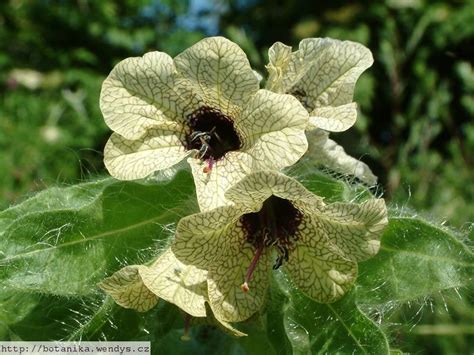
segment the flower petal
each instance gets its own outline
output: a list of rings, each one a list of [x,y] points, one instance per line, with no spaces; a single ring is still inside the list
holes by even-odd
[[[256,210],[258,210],[266,199],[272,195],[292,201],[297,207],[303,204],[321,208],[324,204],[321,198],[308,191],[304,186],[294,179],[283,174],[273,171],[259,171],[247,176],[230,188],[226,193],[227,199],[233,202],[237,205],[257,207]]]
[[[139,271],[143,266],[141,265],[131,265],[123,268],[101,282],[97,285],[114,299],[116,303],[125,308],[129,308],[134,309],[140,312],[144,312],[154,307],[160,299],[145,286],[140,276]]]
[[[200,41],[177,56],[174,60],[177,69],[181,76],[192,83],[194,90],[204,102],[205,105],[217,108],[227,115],[233,117],[248,100],[248,98],[258,90],[259,82],[253,71],[245,54],[238,45],[222,37],[210,37]]]
[[[344,295],[354,282],[357,275],[357,262],[342,257],[336,248],[328,243],[329,236],[325,230],[320,228],[320,224],[316,223],[309,217],[305,215],[299,227],[299,239],[295,242],[294,249],[290,251],[288,262],[283,264],[285,269],[288,271],[294,283],[299,289],[317,302],[326,303],[334,302]]]
[[[199,205],[201,211],[206,211],[224,205],[229,204],[225,197],[226,190],[246,175],[250,173],[251,157],[247,154],[237,151],[233,151],[227,153],[223,158],[216,162],[210,172],[206,173],[202,170],[208,165],[195,158],[189,158],[188,161],[191,167],[196,188],[196,192]]]
[[[139,271],[144,284],[149,290],[159,297],[177,306],[187,313],[195,317],[205,317],[206,313],[205,302],[207,298],[207,271],[199,269],[191,265],[185,265],[177,259],[170,248],[165,251],[150,267],[143,266]]]
[[[318,129],[317,129],[307,133],[309,147],[304,159],[314,163],[320,164],[339,173],[352,175],[359,179],[370,186],[374,186],[377,182],[377,178],[366,164],[355,158],[349,155],[345,152],[343,147],[339,145],[334,141],[328,138],[328,132]]]
[[[104,162],[106,167],[110,174],[116,178],[123,180],[130,180],[143,178],[156,171],[166,169],[176,164],[183,159],[188,154],[182,144],[182,134],[174,131],[169,131],[157,129],[150,129],[146,135],[138,140],[129,140],[115,133],[112,134],[104,149]]]
[[[301,104],[291,95],[276,94],[266,90],[259,90],[247,104],[239,116],[235,118],[235,126],[241,136],[242,144],[241,150],[253,157],[251,170],[280,169],[294,164],[307,150],[307,141],[304,131],[308,124],[309,115]]]
[[[240,337],[246,336],[249,334],[244,333],[239,330],[235,328],[228,322],[218,318],[212,311],[209,304],[210,303],[206,304],[207,313],[207,317],[209,317],[213,319],[215,324],[220,327],[223,331],[233,336]]]
[[[242,225],[236,219],[246,212],[239,211],[235,212],[234,206],[224,206],[208,212],[199,213],[183,218],[177,226],[176,239],[172,246],[172,250],[183,263],[208,269],[208,295],[211,308],[217,319],[230,322],[237,322],[248,318],[262,305],[268,284],[269,261],[265,253],[261,256],[250,283],[250,292],[244,293],[240,287],[245,280],[247,270],[255,253],[254,247],[246,241]]]
[[[167,54],[160,52],[150,52],[141,57],[128,58],[117,64],[103,83],[100,100],[100,107],[107,125],[113,130],[128,139],[139,139],[149,128],[168,128],[172,121],[182,122],[187,114],[199,107],[199,100],[192,91],[188,83],[177,76],[173,60]]]
[[[234,206],[223,206],[210,211],[198,213],[182,218],[177,225],[176,236],[172,249],[176,256],[183,262],[187,264],[191,264],[202,268],[206,268],[215,261],[215,256],[221,251],[222,243],[227,243],[229,237],[231,242],[239,237],[232,235],[237,234],[243,238],[241,231],[235,228],[236,221],[246,212]]]
[[[292,48],[280,42],[277,42],[269,48],[268,56],[269,54],[269,63],[266,67],[269,73],[269,76],[265,87],[276,93],[285,93],[287,88],[290,87],[298,72],[299,62],[292,60]]]
[[[352,126],[356,122],[357,116],[357,104],[353,102],[351,103],[334,107],[332,106],[320,107],[313,110],[310,114],[308,129],[320,128],[332,132],[341,132],[346,130]]]
[[[359,261],[365,260],[377,254],[380,247],[380,240],[383,230],[388,223],[386,206],[383,199],[370,199],[360,204],[350,203],[335,203],[325,206],[320,214],[314,214],[313,219],[318,228],[327,234],[329,243],[335,245],[343,254],[348,259]]]
[[[300,100],[306,105],[310,112],[317,107],[344,105],[352,101],[355,83],[361,74],[374,63],[370,50],[358,43],[347,41],[340,41],[327,38],[310,38],[300,41],[299,50],[293,53],[287,70],[282,69],[284,80],[285,92],[300,96]]]
[[[255,254],[255,250],[253,246],[246,242],[242,233],[234,233],[225,235],[226,243],[220,247],[224,250],[216,257],[209,269],[208,280],[208,289],[209,299],[212,310],[215,315],[225,321],[234,322],[239,322],[247,319],[260,309],[263,305],[269,283],[270,269],[270,262],[269,257],[265,251],[261,256],[253,273],[249,284],[251,289],[247,292],[243,292],[241,286],[245,279],[247,271]]]

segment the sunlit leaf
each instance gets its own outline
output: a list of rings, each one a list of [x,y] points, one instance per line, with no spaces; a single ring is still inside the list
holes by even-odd
[[[144,258],[157,254],[158,242],[170,235],[163,232],[169,223],[177,222],[182,215],[193,210],[195,204],[188,202],[193,193],[193,185],[188,172],[182,172],[169,184],[152,185],[146,186],[133,183],[112,181],[108,179],[96,183],[79,185],[64,189],[62,194],[58,192],[44,193],[0,214],[0,218],[7,225],[0,240],[1,260],[0,278],[3,292],[10,290],[36,292],[59,295],[81,296],[99,292],[95,284],[107,275],[119,269],[121,265],[137,262]],[[48,209],[49,200],[52,208]]]
[[[464,287],[471,284],[474,273],[474,254],[459,238],[447,229],[430,223],[419,218],[407,217],[392,217],[387,228],[384,232],[380,251],[376,257],[360,264],[360,275],[358,281],[357,297],[359,303],[370,305],[382,305],[391,302],[397,302],[401,303],[427,296],[446,289]]]

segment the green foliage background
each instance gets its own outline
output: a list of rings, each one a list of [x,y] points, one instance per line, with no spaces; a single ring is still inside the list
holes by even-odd
[[[459,228],[468,244],[472,243],[474,214],[474,73],[471,61],[474,56],[474,2],[406,0],[329,2],[258,0],[189,2],[176,0],[98,1],[9,0],[0,3],[0,210],[21,201],[34,192],[50,186],[71,184],[105,174],[101,153],[109,132],[97,107],[101,82],[116,63],[123,58],[158,49],[174,55],[206,35],[223,34],[239,44],[247,53],[254,67],[264,74],[267,48],[277,40],[296,46],[300,39],[314,36],[356,40],[368,46],[374,54],[375,64],[362,77],[357,85],[356,100],[360,105],[361,115],[354,129],[332,136],[353,155],[368,163],[378,176],[386,197],[402,220],[404,210],[415,209],[429,220]],[[441,292],[400,307],[381,300],[365,306],[367,312],[384,320],[384,327],[397,328],[390,342],[404,351],[430,353],[466,353],[474,348],[472,290],[461,289],[458,294]],[[54,309],[58,291],[53,287],[65,280],[44,280],[40,294],[32,297],[26,270],[33,271],[35,265],[19,260],[14,269],[25,268],[25,277],[11,282],[23,282],[21,302],[7,293],[2,294],[0,313],[9,316],[16,335],[27,334],[31,320],[49,314],[43,321],[44,339],[61,338],[72,331],[61,326],[61,319],[71,316],[70,309],[84,314],[76,320],[87,325],[73,330],[91,334],[110,331],[102,329],[103,315],[111,313],[117,328],[126,323],[136,326],[136,334],[158,314],[164,321],[161,329],[154,328],[156,337],[175,321],[175,312],[162,307],[143,319],[129,311],[117,309],[99,297],[81,308],[75,303]],[[129,207],[141,194],[150,195],[145,187],[122,186],[107,179],[92,183],[92,195],[81,196],[80,205],[64,208],[64,191],[49,190],[64,215],[64,222],[79,220],[83,207],[94,216],[107,219],[107,213],[94,212],[92,201],[100,195],[114,212]],[[86,249],[113,270],[124,264],[146,260],[157,246],[133,241],[129,252],[116,261],[112,251],[121,245],[90,244]],[[92,275],[88,283],[79,282],[69,290],[76,295],[89,296],[98,291],[92,286],[102,277],[81,265],[81,275]],[[36,232],[51,230],[47,216],[31,214],[22,224],[26,244],[30,226],[39,226]],[[0,225],[6,228],[14,218],[11,209],[2,214]],[[211,331],[205,340],[233,348]],[[118,207],[114,198],[124,193],[127,206]],[[126,219],[114,217],[107,228],[120,228],[112,223],[127,223]],[[370,291],[370,277],[361,278],[361,285]],[[176,337],[168,334],[167,346],[172,347]],[[188,344],[189,351],[199,349],[200,344]],[[420,267],[415,271],[422,274],[431,272]],[[194,210],[188,205],[186,212],[177,211],[175,216]],[[174,222],[172,218],[159,222],[164,225]],[[60,265],[62,255],[56,255],[55,261]],[[0,327],[0,336],[9,331]],[[138,213],[127,218],[141,218]],[[293,302],[307,302],[296,297]],[[71,232],[71,238],[81,237]],[[46,206],[54,211],[54,204]],[[81,255],[76,256],[80,266]]]

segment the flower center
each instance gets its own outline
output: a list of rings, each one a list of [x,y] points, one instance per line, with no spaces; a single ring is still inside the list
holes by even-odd
[[[242,289],[245,293],[249,290],[248,283],[250,279],[264,248],[277,247],[278,256],[272,269],[277,269],[282,265],[283,261],[288,261],[290,251],[293,242],[298,239],[297,230],[302,218],[302,213],[297,209],[293,205],[290,201],[272,195],[264,202],[260,211],[246,214],[241,217],[240,220],[246,235],[246,241],[253,245],[257,251],[249,267]]]
[[[241,141],[234,127],[232,119],[216,109],[204,106],[187,116],[188,126],[189,130],[185,138],[185,148],[189,150],[196,149],[198,153],[197,157],[203,161],[207,161],[211,170],[213,163],[223,157],[227,152],[237,150],[241,147]]]

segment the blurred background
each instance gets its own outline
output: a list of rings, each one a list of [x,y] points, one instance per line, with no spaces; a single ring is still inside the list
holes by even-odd
[[[5,0],[0,2],[0,210],[47,186],[75,183],[106,172],[102,162],[102,149],[110,133],[104,123],[98,106],[101,83],[116,63],[129,56],[138,56],[148,51],[159,50],[175,55],[205,36],[223,35],[238,43],[246,52],[253,67],[264,75],[268,47],[278,40],[296,48],[301,39],[308,37],[328,37],[358,41],[371,48],[376,63],[358,80],[356,100],[360,106],[361,114],[354,128],[344,133],[332,135],[350,154],[366,162],[378,176],[386,198],[394,206],[413,208],[428,218],[460,229],[472,238],[474,215],[474,73],[472,65],[474,54],[474,1],[392,0],[381,1],[215,0],[68,0]],[[474,329],[456,324],[474,324],[474,312],[467,292],[459,296],[435,295],[429,300],[420,300],[437,306],[419,313],[416,305],[389,314],[392,324],[403,323],[407,328],[391,341],[404,351],[427,353],[459,353],[473,345]]]

